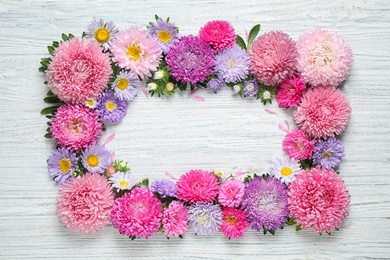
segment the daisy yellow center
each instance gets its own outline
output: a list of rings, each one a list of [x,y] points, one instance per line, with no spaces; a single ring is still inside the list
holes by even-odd
[[[236,224],[238,220],[236,216],[229,214],[226,219],[227,224],[231,226],[235,225]]]
[[[171,32],[169,32],[165,30],[161,30],[158,34],[158,38],[161,42],[166,43],[170,42],[172,37],[170,33]]]
[[[135,61],[136,61],[142,58],[142,52],[140,46],[137,44],[133,44],[127,48],[126,56],[127,54],[127,56]]]
[[[129,186],[129,182],[128,182],[125,180],[121,180],[119,183],[120,187],[124,188],[128,188]]]
[[[95,101],[91,99],[90,98],[87,102],[89,106],[94,106],[95,102]]]
[[[330,158],[331,157],[331,153],[330,152],[326,152],[326,154],[325,152],[323,156],[326,158]]]
[[[106,102],[106,109],[111,112],[115,110],[117,106],[116,103],[110,100]]]
[[[128,85],[128,80],[125,78],[120,78],[117,83],[117,87],[121,90],[123,90],[127,89]]]
[[[100,29],[96,30],[95,34],[95,38],[98,42],[102,44],[107,42],[110,38],[110,32],[105,28],[98,28]]]
[[[62,173],[65,174],[69,172],[72,166],[72,165],[71,161],[67,158],[62,158],[59,162],[59,167]]]
[[[284,176],[288,176],[292,174],[292,169],[289,167],[283,167],[280,171],[280,173]]]
[[[234,59],[230,60],[229,59],[228,66],[231,70],[232,69],[235,68],[237,64],[236,60],[232,60]]]
[[[99,162],[99,158],[95,155],[92,155],[88,156],[87,160],[88,164],[92,167],[94,167],[98,166]]]

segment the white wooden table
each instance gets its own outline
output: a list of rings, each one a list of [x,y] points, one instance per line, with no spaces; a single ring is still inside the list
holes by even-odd
[[[390,88],[389,83],[390,51],[390,6],[388,0],[339,0],[283,1],[279,0],[247,1],[106,1],[26,1],[0,0],[0,141],[0,259],[46,258],[101,259],[178,259],[183,258],[206,259],[253,259],[257,258],[318,259],[390,258],[390,145]],[[342,138],[347,154],[339,170],[352,196],[350,213],[341,230],[332,234],[320,236],[313,231],[297,231],[289,226],[272,236],[250,230],[242,240],[227,240],[221,233],[208,237],[195,235],[191,232],[183,239],[166,239],[161,233],[146,239],[132,241],[121,235],[110,225],[97,234],[87,235],[76,234],[64,227],[57,217],[55,208],[57,187],[47,174],[46,161],[54,147],[54,143],[44,138],[46,119],[38,113],[45,105],[42,100],[48,89],[43,83],[44,75],[38,72],[40,57],[47,57],[46,48],[53,40],[58,40],[63,32],[80,36],[93,17],[114,21],[122,29],[132,25],[145,26],[154,19],[154,14],[164,17],[170,16],[184,34],[197,34],[199,28],[212,19],[229,20],[241,36],[256,23],[262,23],[262,31],[283,30],[295,39],[304,31],[317,27],[336,31],[343,36],[354,52],[355,63],[342,89],[354,108],[351,122]],[[117,158],[129,161],[135,175],[139,178],[165,179],[164,170],[178,176],[191,168],[221,169],[227,172],[233,168],[258,168],[261,173],[267,171],[273,158],[282,153],[281,144],[284,133],[276,127],[286,119],[293,123],[289,112],[281,111],[275,104],[266,106],[277,111],[278,116],[264,112],[264,106],[257,101],[245,100],[231,96],[230,91],[226,90],[216,95],[204,91],[199,93],[207,101],[199,102],[187,98],[188,93],[177,94],[170,98],[146,98],[142,93],[131,103],[125,120],[118,125],[108,128],[107,134],[116,133],[116,139],[107,145],[109,149],[115,150]]]

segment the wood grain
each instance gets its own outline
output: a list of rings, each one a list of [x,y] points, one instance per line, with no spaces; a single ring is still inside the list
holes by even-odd
[[[91,1],[1,1],[0,2],[0,52],[2,60],[0,64],[0,165],[1,169],[0,192],[0,259],[120,259],[124,258],[171,259],[189,258],[194,259],[354,259],[390,258],[390,157],[390,124],[388,120],[390,112],[389,70],[390,64],[390,9],[388,0],[338,0],[283,1],[279,0],[249,1]],[[241,240],[227,240],[220,234],[208,237],[196,236],[191,232],[183,239],[167,239],[159,233],[146,240],[131,241],[121,235],[111,226],[94,235],[73,234],[57,220],[55,204],[57,189],[47,173],[46,162],[55,144],[43,137],[46,127],[46,119],[38,113],[44,105],[42,99],[48,88],[43,83],[45,76],[38,72],[40,58],[47,56],[46,47],[63,33],[81,34],[94,16],[115,21],[121,29],[134,25],[145,26],[155,15],[171,17],[183,34],[197,34],[199,28],[212,19],[230,20],[240,35],[257,23],[262,23],[262,31],[283,30],[296,40],[303,31],[318,27],[339,32],[353,49],[355,60],[350,76],[342,88],[353,109],[352,119],[342,138],[347,154],[340,168],[341,174],[352,196],[350,213],[341,230],[329,236],[320,236],[311,231],[296,231],[288,226],[273,236],[251,231]],[[276,126],[286,120],[293,124],[290,112],[281,111],[275,104],[266,106],[279,114],[269,115],[258,101],[235,98],[226,90],[216,96],[205,91],[198,93],[207,100],[199,102],[187,98],[188,92],[163,99],[145,97],[142,93],[131,103],[125,120],[118,125],[109,127],[106,136],[115,132],[116,138],[107,146],[116,152],[117,158],[129,161],[133,172],[138,178],[165,179],[164,170],[178,176],[191,168],[220,169],[227,173],[237,169],[257,168],[261,172],[267,171],[273,158],[282,153],[281,142],[284,135]]]

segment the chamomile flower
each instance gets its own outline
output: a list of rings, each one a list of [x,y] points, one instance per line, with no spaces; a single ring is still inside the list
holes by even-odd
[[[93,109],[96,108],[97,104],[97,100],[92,98],[88,99],[85,103],[85,105],[89,108]]]
[[[276,158],[270,168],[270,174],[274,176],[275,178],[279,179],[286,184],[288,184],[294,180],[301,170],[299,163],[294,160],[291,159],[287,156],[282,156],[284,157],[280,157]]]
[[[131,101],[137,94],[138,89],[140,88],[141,84],[139,77],[135,74],[131,72],[121,71],[117,78],[116,79],[113,84],[114,92],[114,93],[118,98],[122,100]]]
[[[112,184],[112,188],[113,187],[117,189],[117,191],[122,190],[129,190],[137,184],[138,182],[136,178],[128,172],[123,172],[117,171],[113,176],[109,178],[109,180]]]
[[[103,46],[104,50],[108,51],[112,39],[115,38],[116,32],[117,34],[119,30],[116,26],[112,21],[105,23],[103,19],[101,18],[98,20],[94,19],[89,25],[85,34],[87,38],[91,38],[95,40],[101,45]]]

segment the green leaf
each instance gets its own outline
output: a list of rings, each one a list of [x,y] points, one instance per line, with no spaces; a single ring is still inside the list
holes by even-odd
[[[74,38],[74,35],[70,33],[69,34],[68,36],[70,40],[71,39]]]
[[[247,48],[245,42],[241,36],[237,35],[236,38],[236,42],[238,46],[245,50],[247,50]]]
[[[166,22],[169,23],[170,19],[171,18],[167,17]]]
[[[65,34],[63,32],[62,37],[63,41],[65,41],[69,40],[69,37]]]
[[[47,47],[49,54],[53,56],[54,54],[54,47],[50,46],[47,46]]]
[[[248,40],[248,46],[247,46],[249,50],[251,44],[257,36],[260,30],[260,24],[255,25],[251,30],[250,29]]]
[[[155,20],[157,21],[159,18],[157,14],[155,14]]]
[[[62,101],[56,96],[49,96],[44,98],[44,102],[49,103],[61,103]]]
[[[273,235],[275,235],[275,230],[267,230]]]
[[[53,137],[52,136],[51,133],[46,133],[44,136],[44,137],[49,139]]]
[[[40,113],[43,115],[52,114],[54,114],[57,110],[59,106],[58,105],[56,106],[47,107],[43,109],[42,109]]]
[[[82,34],[82,38],[85,38],[86,34],[84,31]]]
[[[296,224],[295,218],[292,217],[288,218],[287,226],[288,225],[292,225]]]
[[[267,230],[265,229],[264,228],[263,226],[263,232],[265,236],[267,234]]]
[[[300,224],[296,226],[296,231],[298,231],[302,230],[301,224]]]

